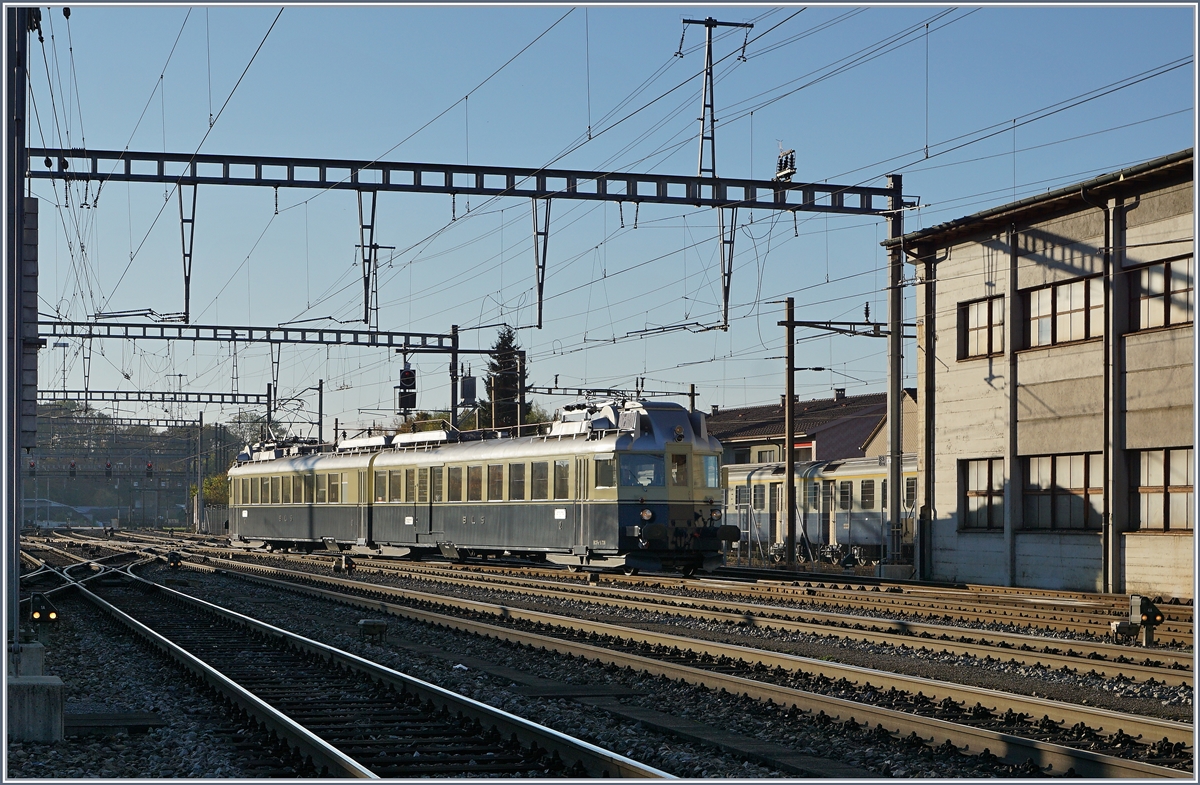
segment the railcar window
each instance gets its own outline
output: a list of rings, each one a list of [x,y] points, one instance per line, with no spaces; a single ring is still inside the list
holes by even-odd
[[[689,482],[687,471],[687,454],[670,454],[670,481],[672,486],[688,486]]]
[[[404,472],[404,501],[411,503],[416,501],[416,491],[415,487],[416,481],[416,473],[415,469],[406,469]]]
[[[569,499],[569,471],[570,461],[564,460],[556,460],[554,463],[554,499]]]
[[[418,503],[428,503],[429,477],[429,468],[418,468],[417,489],[417,499]]]
[[[374,472],[374,502],[385,502],[387,499],[387,472]]]
[[[737,485],[735,488],[735,506],[739,508],[744,508],[749,502],[749,487],[742,485]]]
[[[292,504],[292,476],[286,476],[282,478],[281,493],[281,503],[286,504]]]
[[[613,458],[598,458],[594,460],[595,470],[595,488],[610,488],[616,486],[616,479],[615,462]]]
[[[281,501],[281,477],[277,477],[270,478],[271,490],[271,504],[279,504]]]
[[[808,489],[808,506],[814,510],[818,510],[820,503],[820,486],[819,481],[812,480],[807,483]]]
[[[314,503],[315,495],[315,479],[314,475],[307,475],[303,478],[304,484],[304,503],[309,504]]]
[[[525,465],[522,463],[513,463],[509,465],[509,500],[514,501],[521,501],[525,500]]]
[[[715,455],[700,455],[696,464],[696,470],[697,474],[696,483],[697,487],[715,488],[720,487],[720,468],[719,457]]]
[[[397,470],[393,470],[388,473],[389,477],[388,486],[388,501],[393,502],[397,502],[401,501],[402,487],[401,471]]]
[[[483,466],[467,466],[467,501],[482,501],[482,488]]]
[[[448,501],[457,502],[462,501],[463,498],[462,467],[448,467],[447,472],[448,496]]]
[[[531,499],[536,500],[545,500],[549,498],[548,493],[548,462],[533,462],[531,466]]]
[[[430,477],[431,499],[434,502],[443,502],[443,472],[441,467],[435,467],[430,469]]]
[[[917,478],[913,477],[905,478],[904,506],[911,507],[915,504],[917,487]]]
[[[487,470],[487,500],[503,500],[503,465],[488,465]]]
[[[240,503],[244,505],[251,503],[249,480],[248,478],[242,478],[240,484],[241,488]]]
[[[329,474],[328,493],[328,503],[339,503],[340,499],[339,491],[340,487],[340,478],[339,474]]]
[[[324,474],[320,474],[316,476],[316,503],[321,504],[327,503],[328,479],[328,475]]]
[[[866,480],[862,480],[860,486],[860,507],[865,510],[873,510],[875,507],[875,480],[870,479]]]
[[[852,482],[848,481],[839,482],[838,495],[838,505],[840,510],[850,510],[852,503]]]
[[[258,478],[249,478],[250,486],[250,504],[259,504],[261,499],[260,494],[260,489],[261,487]]]
[[[765,506],[765,494],[766,486],[760,484],[753,486],[753,508],[756,510],[763,510]]]
[[[262,504],[270,504],[270,477],[260,477],[260,496]]]
[[[621,485],[625,487],[631,487],[664,486],[664,458],[660,455],[628,454],[620,456]]]

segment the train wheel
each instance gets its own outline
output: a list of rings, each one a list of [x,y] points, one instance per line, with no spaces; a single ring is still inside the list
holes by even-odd
[[[623,568],[624,575],[634,576],[639,573],[639,569],[635,567],[627,566]]]

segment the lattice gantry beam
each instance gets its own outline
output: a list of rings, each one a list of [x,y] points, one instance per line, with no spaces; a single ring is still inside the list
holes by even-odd
[[[216,392],[182,391],[109,391],[87,390],[51,390],[38,390],[38,403],[47,403],[57,401],[145,402],[214,404],[233,405],[265,405],[268,401],[267,394],[251,394]]]
[[[392,348],[411,353],[448,353],[455,349],[455,337],[447,334],[407,333],[329,328],[264,327],[166,324],[40,321],[38,325],[39,336],[47,338],[98,338],[232,342],[238,343],[305,344]]]
[[[125,151],[29,148],[29,161],[37,162],[49,157],[54,168],[29,167],[28,178],[49,179],[248,186],[506,196],[540,199],[557,198],[694,206],[725,207],[878,215],[887,211],[888,188],[822,183],[796,183],[761,180],[577,170],[330,159]]]

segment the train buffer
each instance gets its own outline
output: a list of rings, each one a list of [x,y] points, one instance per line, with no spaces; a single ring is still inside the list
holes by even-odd
[[[359,635],[361,639],[382,642],[387,633],[388,621],[381,619],[360,619],[358,625]]]

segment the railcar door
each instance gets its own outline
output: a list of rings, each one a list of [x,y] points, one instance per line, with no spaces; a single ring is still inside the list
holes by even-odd
[[[591,514],[590,506],[587,502],[588,496],[588,459],[584,457],[575,457],[575,494],[576,544],[585,547],[594,547],[591,536]]]
[[[358,540],[362,545],[371,541],[371,490],[368,480],[371,473],[361,469],[358,473],[358,495],[357,499],[358,521]]]
[[[834,480],[824,480],[821,484],[821,531],[822,545],[828,545],[833,543],[834,509]]]

